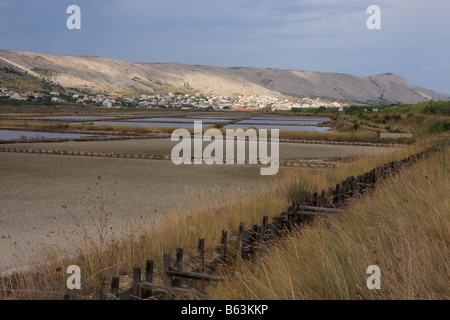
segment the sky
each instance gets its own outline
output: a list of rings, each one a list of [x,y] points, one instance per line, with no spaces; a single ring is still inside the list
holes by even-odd
[[[450,0],[361,0],[276,0],[43,0],[0,0],[0,49],[21,50],[43,53],[99,56],[134,62],[165,62],[232,67],[257,67],[347,73],[359,76],[367,76],[390,71],[405,78],[410,83],[450,95]],[[70,5],[78,5],[81,10],[81,30],[68,30],[66,23],[70,15],[65,12]],[[376,4],[381,10],[381,30],[368,30],[366,23],[370,16],[366,8]]]

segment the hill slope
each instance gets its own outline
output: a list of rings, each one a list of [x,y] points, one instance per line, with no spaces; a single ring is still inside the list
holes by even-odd
[[[450,96],[408,84],[405,79],[390,73],[385,73],[367,77],[360,77],[347,74],[311,72],[307,71],[255,68],[243,68],[204,66],[169,63],[136,63],[88,56],[53,55],[20,51],[0,50],[0,75],[3,79],[6,72],[13,70],[23,76],[40,81],[45,81],[53,85],[59,85],[65,88],[75,88],[82,91],[113,93],[148,93],[164,90],[176,90],[224,95],[252,94],[278,96],[284,95],[316,97],[367,104],[416,103],[426,100],[450,100]]]

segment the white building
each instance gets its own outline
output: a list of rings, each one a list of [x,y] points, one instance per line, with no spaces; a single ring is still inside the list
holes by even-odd
[[[17,93],[15,93],[9,97],[11,98],[9,99],[18,100],[26,100],[26,98],[25,98],[21,95]]]

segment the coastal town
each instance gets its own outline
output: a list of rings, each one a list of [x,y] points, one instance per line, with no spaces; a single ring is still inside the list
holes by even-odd
[[[83,105],[95,105],[106,108],[140,108],[144,109],[161,108],[195,109],[198,110],[238,110],[245,111],[268,110],[291,110],[297,108],[336,108],[341,109],[349,104],[338,101],[328,101],[317,98],[304,97],[300,98],[292,97],[285,97],[281,98],[268,96],[246,95],[233,97],[212,95],[213,94],[186,94],[177,92],[165,94],[161,93],[149,95],[143,93],[139,96],[129,97],[121,97],[109,95],[97,94],[95,95],[78,93],[74,94],[53,91],[48,93],[32,92],[21,93],[5,88],[0,88],[0,103],[8,99],[11,101],[30,101],[45,104],[63,104],[67,103]]]

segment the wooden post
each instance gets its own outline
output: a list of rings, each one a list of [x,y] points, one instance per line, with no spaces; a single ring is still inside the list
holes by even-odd
[[[199,267],[200,273],[204,273],[205,269],[205,258],[204,243],[204,239],[199,239],[198,242],[198,249],[200,260],[200,269]]]
[[[97,299],[100,300],[106,300],[106,289],[103,283],[98,289],[97,294]]]
[[[236,261],[238,262],[242,259],[243,249],[243,235],[245,227],[245,223],[241,222],[239,226],[238,236],[237,243],[237,257]]]
[[[339,200],[339,195],[340,185],[338,184],[336,184],[336,188],[334,192],[334,198],[333,202],[336,204],[338,204]]]
[[[149,283],[153,283],[154,264],[153,260],[148,260],[146,261],[145,276],[145,282]],[[144,299],[152,296],[152,291],[150,290],[142,290],[142,298],[144,298]]]
[[[164,284],[167,286],[171,286],[171,277],[166,272],[170,270],[170,266],[171,260],[170,254],[164,254],[163,257],[163,274]]]
[[[113,296],[118,297],[119,289],[119,282],[120,278],[118,277],[112,277],[110,287],[110,291]]]
[[[151,283],[153,282],[154,263],[153,261],[154,260],[147,260],[146,262],[145,277],[145,281]]]
[[[223,263],[225,260],[226,255],[227,237],[227,231],[223,230],[222,229],[222,234],[220,243],[219,252],[220,259]]]
[[[263,217],[261,232],[261,239],[263,243],[265,243],[267,239],[267,231],[268,217],[266,216]]]
[[[176,256],[175,267],[178,271],[182,271],[182,267],[183,253],[183,249],[181,248],[177,248],[176,251]]]
[[[342,196],[343,198],[343,190],[344,190],[343,186],[340,186],[339,190],[338,191],[338,200],[337,204],[340,205],[341,205],[343,201]]]
[[[248,260],[249,256],[249,250],[251,246],[252,231],[244,229],[242,234],[241,249],[241,259],[246,260]]]
[[[250,235],[250,243],[249,254],[249,258],[253,260],[255,255],[256,247],[257,243],[258,231],[258,225],[254,225],[252,231]]]
[[[205,258],[204,243],[204,239],[199,239],[198,242],[198,249],[200,260],[200,273],[204,273],[205,271]],[[202,280],[200,280],[200,291],[203,292],[204,288],[204,281]]]
[[[139,268],[133,268],[133,283],[132,288],[131,295],[141,298],[141,296],[139,288],[139,284],[141,281],[141,269]]]
[[[178,271],[182,271],[183,250],[182,248],[177,248],[176,250],[176,254],[175,269]],[[174,277],[172,281],[172,286],[176,287],[180,287],[181,285],[181,279],[176,277]]]
[[[356,195],[356,181],[354,177],[355,176],[352,176],[351,189],[351,196],[353,199]]]
[[[321,201],[320,205],[321,207],[325,205],[326,193],[324,190],[322,190],[321,195]]]

